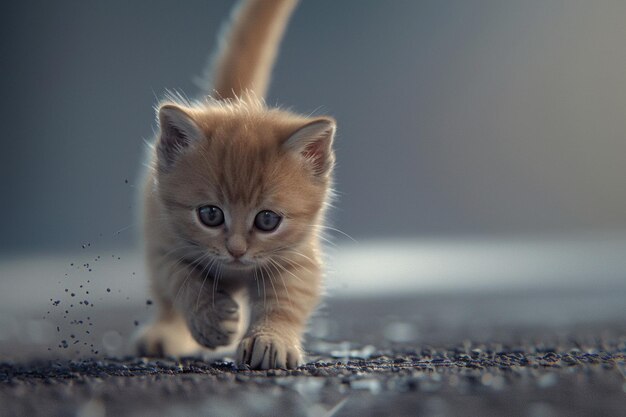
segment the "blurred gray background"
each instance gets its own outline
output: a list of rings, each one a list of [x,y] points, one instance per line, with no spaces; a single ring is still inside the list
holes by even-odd
[[[337,185],[340,197],[333,215],[334,225],[356,238],[458,235],[529,235],[626,230],[626,1],[529,0],[525,1],[422,1],[304,0],[296,11],[283,44],[268,102],[283,105],[301,112],[329,113],[339,120]],[[1,120],[0,183],[0,251],[6,255],[19,251],[47,251],[77,248],[86,242],[123,247],[134,242],[134,189],[141,167],[144,139],[150,139],[155,128],[153,107],[166,89],[178,89],[193,97],[198,91],[192,79],[200,75],[216,42],[217,31],[233,5],[233,1],[140,1],[4,1],[0,15]]]

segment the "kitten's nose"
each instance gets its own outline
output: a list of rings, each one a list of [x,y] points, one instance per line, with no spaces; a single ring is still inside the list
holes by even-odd
[[[242,256],[246,253],[247,248],[245,238],[235,235],[228,238],[226,245],[228,251],[234,258],[238,258]]]

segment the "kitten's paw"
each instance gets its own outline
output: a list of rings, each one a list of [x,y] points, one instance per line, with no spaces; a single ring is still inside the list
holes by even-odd
[[[215,299],[205,300],[198,305],[197,309],[188,313],[187,321],[191,333],[197,342],[206,347],[213,348],[233,344],[239,330],[240,320],[241,316],[238,305],[227,293],[217,293]]]
[[[167,322],[163,321],[159,321],[143,328],[135,342],[135,347],[138,355],[150,357],[179,356],[193,355],[202,349],[192,337],[185,325],[184,321]]]
[[[265,333],[260,333],[245,338],[240,342],[237,353],[237,360],[239,365],[248,365],[253,369],[292,369],[297,367],[303,363],[302,353],[299,344],[290,342],[286,339],[273,334]]]

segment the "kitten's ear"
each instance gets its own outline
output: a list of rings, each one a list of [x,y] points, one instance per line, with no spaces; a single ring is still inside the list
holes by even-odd
[[[334,164],[334,153],[332,149],[332,145],[336,128],[336,123],[334,119],[327,117],[323,117],[312,121],[297,130],[284,142],[284,146],[290,151],[297,152],[301,155],[310,166],[315,176],[323,176],[329,174]]]
[[[160,134],[157,146],[158,156],[160,164],[167,168],[173,164],[178,156],[187,146],[204,136],[200,129],[190,116],[181,108],[172,104],[165,104],[158,109],[158,117],[160,128]]]

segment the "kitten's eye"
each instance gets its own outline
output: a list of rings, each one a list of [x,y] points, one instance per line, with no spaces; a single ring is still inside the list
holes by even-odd
[[[260,230],[265,232],[269,232],[275,230],[281,222],[282,217],[276,213],[268,210],[265,210],[258,213],[255,218],[254,223],[255,227]]]
[[[206,206],[198,207],[198,216],[201,222],[205,225],[209,227],[216,227],[222,225],[224,222],[224,212],[218,207],[210,205]]]

